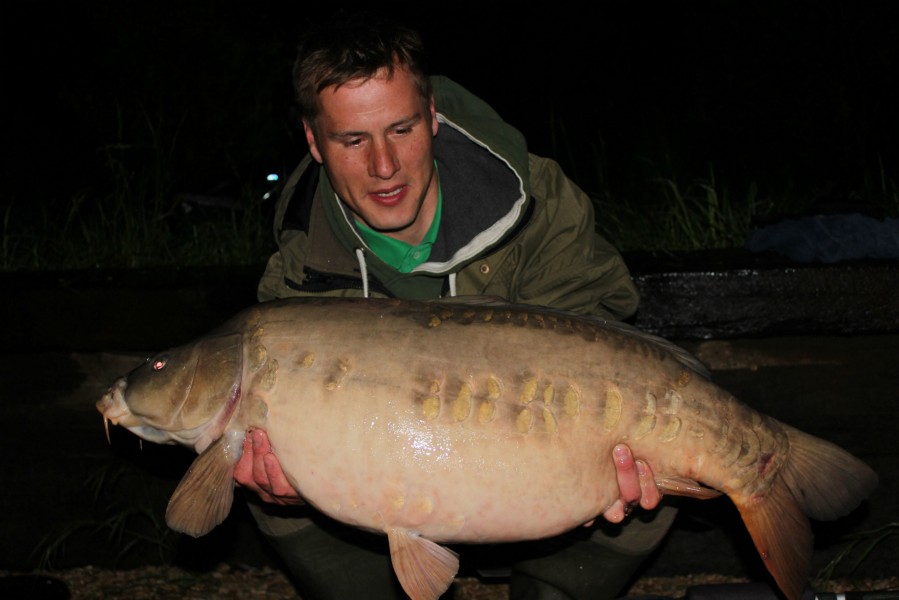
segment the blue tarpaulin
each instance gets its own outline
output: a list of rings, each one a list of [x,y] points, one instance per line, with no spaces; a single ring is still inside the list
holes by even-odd
[[[833,263],[846,260],[899,258],[899,219],[877,219],[857,213],[836,215],[818,215],[785,220],[753,230],[747,236],[745,247],[752,252],[775,252],[798,262],[814,262]]]

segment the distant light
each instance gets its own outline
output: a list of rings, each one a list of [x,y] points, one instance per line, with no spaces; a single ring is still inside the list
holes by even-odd
[[[267,174],[266,180],[272,182],[278,181],[279,180],[279,176],[277,174],[273,173],[268,175]]]

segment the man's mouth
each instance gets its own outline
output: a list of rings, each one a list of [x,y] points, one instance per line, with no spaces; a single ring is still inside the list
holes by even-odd
[[[400,202],[405,195],[406,186],[400,186],[392,189],[374,192],[369,193],[369,197],[379,204],[385,206],[393,206]]]

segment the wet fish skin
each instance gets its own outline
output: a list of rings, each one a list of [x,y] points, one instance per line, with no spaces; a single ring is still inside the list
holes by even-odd
[[[622,325],[550,310],[471,299],[453,303],[424,303],[394,300],[294,299],[254,305],[205,337],[157,356],[115,383],[96,405],[105,418],[153,442],[187,444],[200,454],[171,499],[166,517],[170,527],[195,536],[205,534],[226,517],[233,497],[233,470],[247,429],[265,428],[288,476],[307,502],[339,521],[388,535],[395,572],[411,598],[435,599],[449,586],[458,568],[458,559],[440,543],[504,542],[547,537],[577,527],[602,513],[619,496],[610,450],[621,441],[652,465],[662,491],[704,498],[725,492],[737,506],[766,565],[789,598],[799,599],[806,581],[812,541],[808,518],[833,519],[849,512],[875,488],[878,478],[867,466],[838,447],[754,411],[709,381],[701,364],[677,346]]]

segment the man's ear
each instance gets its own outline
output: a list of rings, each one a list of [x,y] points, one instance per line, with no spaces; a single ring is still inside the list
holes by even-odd
[[[313,159],[320,164],[323,164],[322,156],[317,146],[314,129],[307,119],[303,118],[302,122],[306,139]]]
[[[436,136],[439,128],[439,124],[436,115],[436,108],[433,94],[432,94],[429,101],[429,110],[431,117],[432,136]]]

